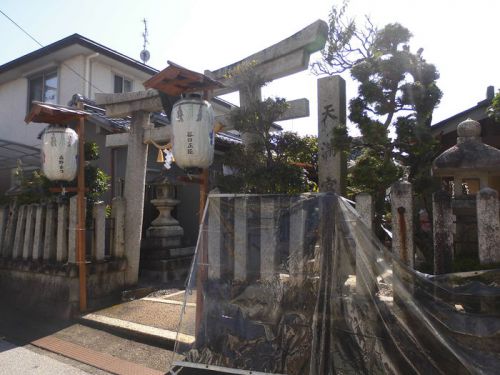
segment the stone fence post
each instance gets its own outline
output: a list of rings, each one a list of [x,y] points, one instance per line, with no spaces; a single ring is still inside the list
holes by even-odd
[[[221,251],[222,240],[221,231],[221,198],[211,195],[207,201],[208,207],[208,231],[207,235],[208,249],[208,278],[212,280],[220,279],[221,275],[221,258],[222,260]]]
[[[125,251],[125,216],[126,202],[124,198],[120,197],[115,197],[112,201],[112,210],[111,215],[114,220],[112,241],[111,248],[111,253],[112,257],[117,258],[123,258]]]
[[[248,276],[248,250],[247,252],[248,244],[247,208],[248,201],[246,197],[235,197],[234,218],[234,279],[240,281],[245,281]]]
[[[58,206],[54,203],[48,203],[46,209],[46,214],[44,230],[43,258],[44,262],[45,261],[53,260],[56,256],[56,242],[58,227],[57,223],[58,211]]]
[[[374,280],[370,279],[373,273],[366,268],[373,266],[367,256],[367,253],[363,246],[369,246],[369,239],[366,239],[362,230],[359,226],[354,234],[356,237],[356,291],[358,296],[363,296],[366,298],[370,298],[371,293],[375,293],[376,287],[374,284]],[[368,193],[360,193],[355,197],[356,205],[356,210],[360,216],[361,221],[366,225],[370,232],[373,230],[374,208],[372,196]]]
[[[33,260],[41,260],[43,257],[43,241],[45,221],[46,211],[46,204],[36,204],[35,223],[33,242],[32,255]]]
[[[279,199],[272,197],[261,197],[261,208],[260,212],[261,216],[260,238],[261,242],[260,247],[261,251],[260,256],[260,268],[261,280],[265,280],[269,281],[273,280],[278,273],[277,270],[277,266],[279,261],[278,256],[278,244],[276,222],[277,224],[277,216],[279,212]]]
[[[434,254],[434,274],[452,273],[453,249],[453,216],[451,200],[451,195],[447,192],[442,190],[433,194],[433,232]]]
[[[6,247],[4,243],[5,236],[5,232],[6,232],[9,213],[8,207],[4,206],[0,206],[0,257],[2,257],[4,253],[3,254],[3,250]]]
[[[106,220],[105,207],[105,203],[101,201],[94,204],[93,211],[94,227],[92,247],[92,258],[99,262],[105,259],[105,225]]]
[[[68,263],[72,263],[76,264],[77,258],[77,243],[76,243],[78,235],[77,234],[78,227],[77,204],[77,195],[73,195],[69,200],[69,224],[68,228],[67,251],[67,259]],[[58,227],[60,224],[59,220]],[[83,206],[86,207],[86,205]]]
[[[500,262],[500,230],[499,213],[498,194],[496,190],[486,187],[479,191],[476,198],[478,236],[478,244],[480,265],[483,265]]]
[[[13,246],[12,255],[12,259],[16,259],[22,256],[22,252],[24,240],[24,236],[26,223],[26,217],[27,205],[21,205],[19,209],[16,226]]]
[[[64,262],[68,261],[69,241],[74,243],[75,239],[74,233],[74,226],[71,224],[76,224],[76,209],[75,211],[76,195],[75,199],[71,198],[73,203],[72,207],[73,207],[70,211],[75,220],[69,219],[68,212],[68,204],[62,202],[58,203],[57,212],[57,224],[56,247],[56,262]],[[68,234],[68,221],[71,222]],[[68,235],[72,233],[72,236]]]
[[[17,203],[13,203],[9,206],[8,219],[6,225],[5,235],[4,238],[2,251],[4,257],[8,257],[12,256],[13,250],[13,246],[16,229],[19,210],[19,207]]]
[[[392,222],[392,230],[393,234],[392,243],[392,247],[394,255],[410,268],[414,268],[413,214],[412,197],[413,199],[412,185],[406,181],[398,181],[392,185],[391,190]]]
[[[398,181],[392,185],[391,190],[392,231],[392,250],[394,257],[411,269],[414,269],[413,206],[413,196],[412,185],[406,181]],[[399,305],[404,304],[412,295],[414,290],[412,285],[411,275],[397,262],[393,262],[393,293],[394,303]]]
[[[26,214],[26,220],[24,238],[22,253],[22,258],[25,260],[32,258],[32,254],[34,242],[35,219],[36,211],[38,204],[31,204],[27,205]]]
[[[289,266],[290,278],[293,285],[302,285],[305,279],[306,251],[307,218],[308,214],[306,204],[303,198],[299,197],[291,200],[290,210],[289,251]]]
[[[367,227],[368,229],[373,230],[374,210],[373,201],[372,196],[368,193],[361,193],[356,196],[355,200],[356,202],[356,209],[360,216],[362,221]]]

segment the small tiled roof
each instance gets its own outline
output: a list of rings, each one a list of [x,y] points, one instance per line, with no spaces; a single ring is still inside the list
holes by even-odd
[[[83,103],[84,109],[88,114],[87,120],[92,122],[102,127],[112,133],[119,133],[126,132],[130,129],[131,117],[118,118],[106,116],[104,108],[97,105],[94,101],[76,93],[68,104],[70,106],[75,106],[78,102]],[[226,132],[220,132],[216,134],[216,139],[222,143],[229,144],[229,143],[236,144],[241,143],[241,139],[238,133],[234,131],[230,131]],[[156,126],[165,126],[171,123],[168,118],[163,112],[155,112],[151,114],[151,121]]]
[[[25,118],[25,122],[29,124],[32,122],[38,123],[61,124],[66,124],[79,119],[87,117],[88,113],[79,109],[63,106],[56,104],[33,101],[31,109]]]
[[[185,68],[170,61],[168,61],[168,66],[163,70],[145,82],[144,85],[147,88],[154,88],[166,94],[173,96],[177,96],[186,93],[203,91],[204,90],[211,90],[215,88],[221,88],[225,86],[223,84],[205,75]]]

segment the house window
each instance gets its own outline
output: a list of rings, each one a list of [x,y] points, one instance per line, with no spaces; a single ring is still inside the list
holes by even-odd
[[[132,81],[121,76],[115,74],[114,79],[114,93],[120,93],[131,92],[132,90]]]
[[[56,70],[50,70],[34,76],[29,79],[29,94],[28,103],[30,107],[32,102],[33,101],[39,101],[56,104],[58,100],[57,94],[58,88],[58,78]]]

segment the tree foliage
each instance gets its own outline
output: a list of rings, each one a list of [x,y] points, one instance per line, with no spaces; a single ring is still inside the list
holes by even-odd
[[[379,30],[366,15],[363,26],[347,16],[347,2],[340,7],[333,7],[329,19],[329,36],[321,61],[312,65],[315,73],[338,74],[348,70],[358,85],[358,95],[349,102],[349,119],[360,131],[362,138],[350,146],[357,156],[350,170],[348,186],[351,192],[367,191],[378,195],[379,209],[386,189],[403,174],[403,167],[406,167],[409,180],[413,183],[417,193],[423,196],[431,189],[430,164],[436,153],[436,143],[430,133],[433,109],[438,105],[442,94],[436,83],[439,74],[435,66],[424,59],[422,47],[416,53],[412,52],[409,43],[412,35],[408,29],[397,23],[389,24]]]
[[[496,121],[500,121],[500,90],[494,97],[492,101],[490,106],[488,108],[488,115]]]
[[[372,57],[373,50],[372,50],[377,30],[369,17],[365,16],[365,21],[363,27],[359,27],[355,20],[347,16],[347,7],[348,3],[346,1],[339,7],[333,7],[329,15],[329,27],[326,44],[325,48],[321,51],[322,59],[313,63],[312,66],[313,72],[317,74],[339,74],[349,70],[360,61]]]
[[[60,193],[52,193],[49,189],[55,187],[67,188],[70,187],[77,188],[77,177],[72,181],[51,181],[39,170],[33,171],[30,175],[26,175],[21,164],[19,164],[16,173],[19,183],[19,193],[16,197],[18,204],[40,203],[55,200],[58,195],[61,199]],[[85,167],[85,185],[87,190],[85,195],[87,199],[87,221],[90,221],[92,214],[92,208],[94,203],[100,200],[102,196],[109,188],[110,176],[106,174],[103,170],[89,163]],[[99,146],[94,142],[85,142],[84,147],[86,161],[99,160]],[[70,197],[77,193],[67,193],[63,199]]]
[[[246,66],[239,66],[231,73],[242,89],[250,99],[240,108],[231,112],[231,120],[235,129],[241,133],[246,141],[246,145],[234,145],[226,152],[223,163],[233,171],[232,175],[220,176],[217,183],[221,190],[229,192],[250,193],[272,193],[295,194],[317,189],[317,138],[310,136],[302,137],[292,132],[282,132],[277,130],[274,124],[287,109],[288,105],[284,98],[271,98],[261,101],[253,94],[265,83],[255,71],[254,66],[250,64]]]

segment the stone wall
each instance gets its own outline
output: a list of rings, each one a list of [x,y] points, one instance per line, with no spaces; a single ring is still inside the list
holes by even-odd
[[[32,312],[46,316],[57,317],[68,319],[79,313],[79,284],[78,271],[76,265],[61,264],[50,267],[38,266],[21,261],[16,262],[0,260],[0,294],[2,298],[2,304],[14,306],[20,310]],[[124,276],[125,260],[110,262],[89,267],[87,278],[87,289],[88,309],[94,309],[118,301],[124,286]]]
[[[12,204],[8,206],[0,207],[0,293],[3,303],[8,303],[20,309],[50,315],[68,318],[78,311],[79,301],[79,280],[76,250],[76,230],[77,224],[76,195],[64,203],[33,204],[23,205]],[[92,309],[116,298],[125,286],[124,275],[127,263],[124,257],[124,198],[118,198],[113,201],[111,218],[106,219],[104,203],[97,203],[93,208],[93,227],[87,229],[87,251],[86,260],[88,308]],[[111,228],[106,232],[106,226]]]

